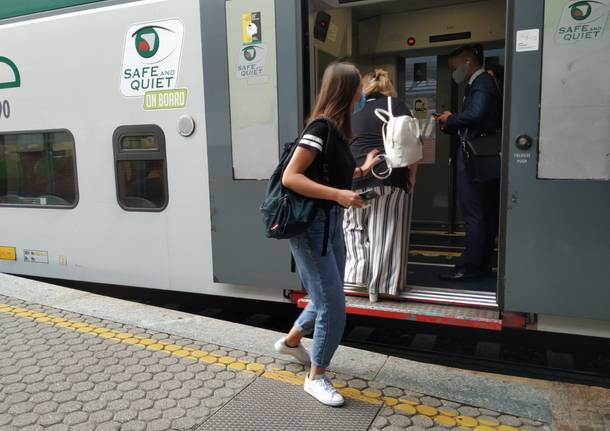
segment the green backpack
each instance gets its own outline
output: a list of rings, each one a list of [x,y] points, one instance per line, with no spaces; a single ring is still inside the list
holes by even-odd
[[[316,215],[318,209],[322,207],[322,201],[306,197],[292,191],[282,185],[283,174],[298,145],[300,138],[293,142],[286,144],[278,165],[269,180],[265,198],[260,209],[262,215],[266,238],[285,239],[293,237],[305,231],[312,222]],[[328,184],[329,165],[328,160],[328,149],[333,124],[326,118],[318,118],[311,122],[322,121],[327,123],[328,133],[323,152],[322,175],[322,182]],[[325,244],[324,251],[326,250],[327,234],[325,233]],[[325,227],[325,232],[329,228]],[[328,214],[326,224],[328,223]]]

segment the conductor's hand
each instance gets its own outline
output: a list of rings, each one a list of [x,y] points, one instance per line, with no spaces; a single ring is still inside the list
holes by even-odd
[[[356,208],[361,208],[365,207],[365,203],[363,199],[356,193],[350,190],[340,190],[337,192],[337,196],[335,200],[338,204],[345,208],[355,207]]]
[[[448,111],[444,111],[444,112],[436,117],[436,120],[441,126],[445,126],[449,117],[453,114],[452,113]]]

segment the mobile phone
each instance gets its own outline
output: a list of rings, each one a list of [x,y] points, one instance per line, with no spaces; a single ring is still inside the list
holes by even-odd
[[[364,192],[359,194],[359,195],[362,199],[366,201],[378,198],[380,196],[377,192],[373,190],[371,190]]]

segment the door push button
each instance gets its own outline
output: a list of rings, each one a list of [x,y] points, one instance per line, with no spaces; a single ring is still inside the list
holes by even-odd
[[[532,144],[532,139],[530,136],[526,135],[521,135],[516,139],[515,143],[517,147],[521,150],[528,150],[531,148]]]

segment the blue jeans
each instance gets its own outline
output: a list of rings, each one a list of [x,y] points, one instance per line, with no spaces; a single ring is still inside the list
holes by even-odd
[[[311,355],[312,365],[322,368],[327,368],[335,351],[339,345],[344,329],[346,319],[344,289],[343,285],[345,265],[345,249],[342,225],[343,210],[335,205],[330,212],[330,222],[328,249],[327,256],[322,256],[324,229],[326,217],[324,211],[320,210],[311,226],[303,233],[289,240],[291,249],[298,269],[299,275],[311,301],[296,321],[294,326],[304,335],[309,335],[313,330],[313,345]]]

